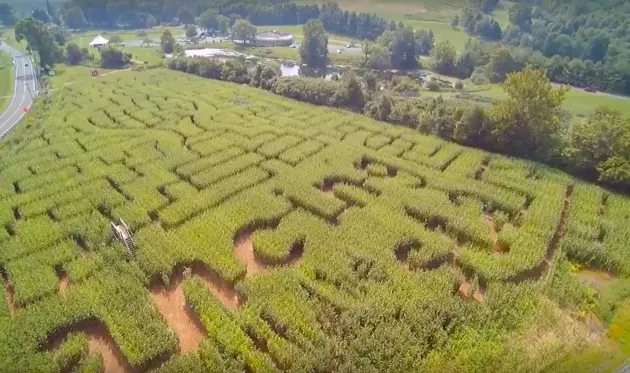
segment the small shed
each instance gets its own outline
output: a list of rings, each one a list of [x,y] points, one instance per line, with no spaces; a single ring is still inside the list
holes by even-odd
[[[103,47],[109,43],[109,40],[106,39],[100,35],[97,35],[89,44],[89,46],[95,48]]]

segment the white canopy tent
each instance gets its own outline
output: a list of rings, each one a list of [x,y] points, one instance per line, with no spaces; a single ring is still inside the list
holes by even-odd
[[[90,47],[101,47],[107,45],[109,42],[110,41],[106,39],[100,35],[96,36],[89,44]]]

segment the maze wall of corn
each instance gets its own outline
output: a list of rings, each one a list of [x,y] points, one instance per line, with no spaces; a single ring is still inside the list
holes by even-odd
[[[161,69],[143,72],[127,72],[68,86],[41,100],[25,122],[0,144],[0,264],[5,296],[0,298],[0,372],[148,372],[347,372],[502,371],[525,366],[542,370],[560,356],[532,351],[514,335],[524,336],[550,305],[569,314],[572,306],[560,304],[552,289],[560,278],[558,263],[571,262],[626,278],[630,273],[630,199],[580,181],[548,167],[464,147],[344,111],[300,103],[244,86],[212,81]],[[136,248],[130,255],[112,235],[108,222],[123,218],[133,231]],[[479,358],[460,356],[452,351],[472,351],[478,348]]]

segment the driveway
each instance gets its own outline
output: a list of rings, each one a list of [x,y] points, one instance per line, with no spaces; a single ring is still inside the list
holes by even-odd
[[[6,110],[0,114],[0,137],[2,137],[21,121],[25,114],[22,108],[30,108],[33,102],[33,98],[37,92],[37,86],[35,68],[30,57],[6,44],[3,42],[0,46],[0,50],[8,53],[14,58],[14,85],[12,95]]]

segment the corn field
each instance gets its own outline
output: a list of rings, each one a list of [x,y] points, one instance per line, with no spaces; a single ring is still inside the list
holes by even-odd
[[[303,372],[345,371],[378,372],[427,371],[466,330],[482,330],[491,324],[507,336],[520,325],[503,311],[510,308],[523,320],[534,312],[523,299],[539,299],[560,253],[585,266],[603,269],[622,277],[630,275],[630,199],[582,182],[544,166],[460,146],[343,111],[299,103],[247,87],[204,79],[164,70],[120,74],[65,87],[37,105],[33,113],[0,146],[0,264],[6,296],[0,299],[0,372],[55,372],[100,370],[104,363],[87,348],[84,325],[103,324],[132,371]],[[180,354],[178,339],[148,295],[155,283],[167,285],[178,268],[202,267],[239,301],[235,307],[228,306],[192,271],[183,283],[186,303],[204,327],[204,337],[195,353]],[[110,233],[109,221],[122,217],[133,230],[137,251],[130,257]],[[235,240],[239,235],[248,235],[261,271],[248,276],[248,265],[235,252]],[[493,372],[540,363],[507,354],[504,360],[494,360]],[[481,301],[458,294],[461,283],[469,283],[483,296]],[[60,291],[60,279],[67,278],[67,289]]]

